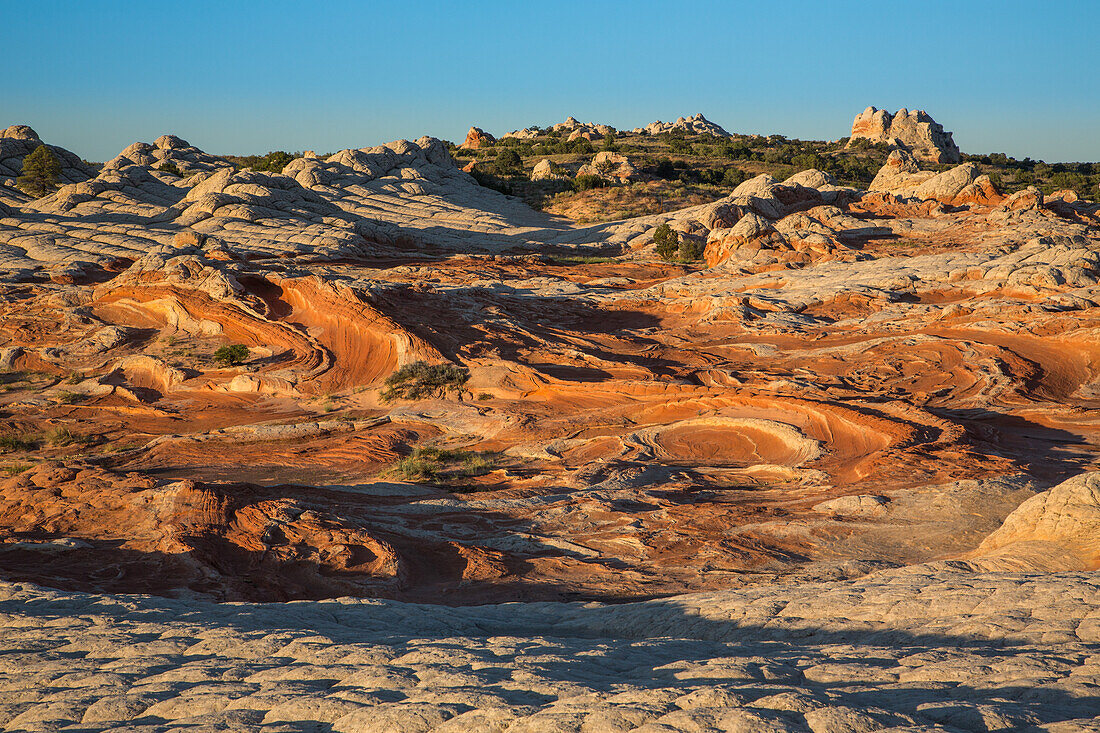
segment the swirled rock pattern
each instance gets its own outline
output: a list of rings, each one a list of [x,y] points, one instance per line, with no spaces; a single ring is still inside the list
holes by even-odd
[[[870,192],[841,186],[820,170],[748,180],[720,202],[590,227],[547,216],[485,187],[455,166],[442,142],[428,138],[296,159],[279,173],[243,171],[170,135],[130,147],[96,174],[36,200],[14,195],[0,206],[0,541],[1,723],[11,730],[813,730],[1087,730],[1096,709],[1100,436],[1100,206],[1065,193],[1000,192],[968,166],[928,172],[902,150],[891,156]],[[468,369],[462,389],[388,403],[380,395],[393,372],[419,361]],[[663,262],[653,254],[653,231],[662,223],[703,250],[707,265]]]

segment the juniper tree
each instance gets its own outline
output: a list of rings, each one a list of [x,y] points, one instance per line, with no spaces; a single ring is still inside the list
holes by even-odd
[[[21,174],[16,180],[17,187],[31,196],[40,197],[45,195],[56,188],[61,171],[61,165],[52,151],[41,143],[37,148],[24,158]]]

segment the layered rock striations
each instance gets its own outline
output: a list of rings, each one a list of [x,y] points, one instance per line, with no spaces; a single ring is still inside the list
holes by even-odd
[[[907,150],[894,151],[868,191],[842,186],[823,171],[751,178],[718,202],[588,227],[552,217],[478,184],[431,137],[296,159],[280,173],[242,172],[174,137],[128,148],[95,176],[0,209],[0,591],[4,604],[0,723],[10,729],[632,730],[1082,730],[1095,713],[1100,433],[1094,415],[1100,395],[1100,205],[1064,193],[1000,192],[971,165],[926,172]],[[417,363],[469,370],[456,383],[407,400],[382,398],[390,376]],[[707,265],[658,259],[652,239],[662,224],[702,251]]]

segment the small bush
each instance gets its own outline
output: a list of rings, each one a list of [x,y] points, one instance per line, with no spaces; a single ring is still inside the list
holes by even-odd
[[[33,464],[14,464],[9,466],[5,466],[2,470],[9,476],[15,476],[33,467]]]
[[[35,441],[27,435],[0,435],[0,450],[5,451],[28,451],[33,450],[37,447]]]
[[[461,390],[470,377],[469,372],[466,368],[447,363],[435,364],[420,361],[402,367],[392,374],[385,382],[386,388],[381,394],[382,400],[387,402],[396,399],[414,400],[435,397],[445,397],[449,392]]]
[[[224,345],[216,350],[213,356],[214,361],[221,363],[227,366],[236,366],[242,364],[249,356],[249,349],[245,346],[240,344]]]
[[[697,241],[691,239],[685,238],[680,242],[679,249],[679,258],[685,262],[692,262],[700,260],[703,254],[703,249]]]
[[[83,400],[88,396],[86,394],[72,391],[62,390],[57,393],[56,396],[57,401],[61,404],[74,404]]]
[[[158,170],[162,172],[168,173],[177,177],[183,177],[183,174],[173,161],[167,161],[158,167]]]
[[[656,246],[656,253],[664,260],[669,261],[676,257],[679,252],[680,246],[678,233],[671,229],[671,227],[666,223],[657,227],[654,232],[652,240]]]
[[[471,451],[442,449],[429,447],[423,448],[417,447],[411,455],[394,464],[392,472],[405,480],[416,482],[445,481],[460,481],[466,478],[484,475],[493,470],[494,464],[493,454]]]
[[[587,174],[577,175],[573,182],[573,189],[578,192],[599,188],[603,188],[608,186],[608,182],[599,175]]]
[[[519,154],[511,148],[507,148],[500,152],[496,160],[497,170],[503,172],[517,169],[522,166],[522,161]]]

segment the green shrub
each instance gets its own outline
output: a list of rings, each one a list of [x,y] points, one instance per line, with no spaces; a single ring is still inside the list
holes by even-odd
[[[183,174],[174,162],[168,161],[159,166],[158,170],[162,172],[168,173],[177,177],[183,177]]]
[[[578,192],[599,188],[603,188],[609,185],[607,181],[599,175],[591,174],[583,174],[575,177],[572,183],[573,189]]]
[[[654,175],[664,179],[674,179],[677,175],[676,169],[673,163],[669,158],[665,157],[658,160],[658,161],[654,169]]]
[[[240,344],[224,345],[217,349],[213,356],[214,361],[222,364],[226,366],[236,366],[242,364],[249,356],[249,349],[245,346]]]
[[[664,260],[669,261],[676,257],[679,251],[679,235],[666,223],[657,227],[654,231],[652,240],[656,246],[656,253]]]
[[[61,404],[74,404],[83,400],[88,396],[84,393],[62,390],[56,394],[57,401]]]
[[[476,169],[470,171],[470,175],[475,179],[480,186],[494,190],[506,195],[511,195],[512,191],[511,186],[506,182],[494,175],[480,171]]]
[[[408,481],[417,482],[446,481],[461,481],[467,478],[484,475],[493,470],[495,464],[493,454],[473,451],[441,449],[429,447],[419,448],[414,449],[411,455],[397,462],[391,472]]]
[[[57,188],[59,178],[61,171],[61,165],[52,151],[42,143],[37,148],[24,158],[21,174],[16,180],[16,186],[29,195],[36,197],[40,197]]]
[[[691,239],[685,238],[680,242],[679,249],[679,256],[682,261],[687,262],[692,262],[700,260],[703,254],[703,247],[696,241]]]
[[[0,435],[0,450],[5,451],[27,451],[34,450],[37,446],[33,438],[26,435]]]
[[[520,168],[522,165],[522,161],[518,152],[511,148],[506,148],[497,156],[496,163],[498,170],[503,171]]]
[[[386,388],[381,394],[382,400],[387,402],[396,399],[415,400],[436,397],[444,397],[452,391],[459,392],[470,377],[468,369],[450,363],[432,364],[423,361],[419,361],[402,367],[385,380]]]
[[[722,181],[722,185],[734,188],[744,182],[748,177],[746,173],[737,167],[730,167],[723,170]]]
[[[67,427],[61,426],[50,432],[47,437],[52,444],[56,446],[66,446],[74,444],[84,444],[92,442],[95,440],[93,436],[71,432]]]

